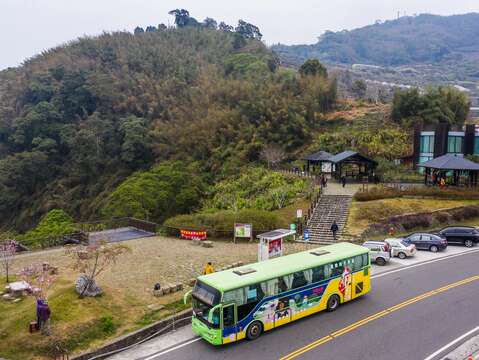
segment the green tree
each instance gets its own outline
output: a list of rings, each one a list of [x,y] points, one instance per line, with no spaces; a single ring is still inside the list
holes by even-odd
[[[367,85],[365,81],[363,80],[357,79],[359,80],[355,80],[352,85],[351,90],[356,97],[360,99],[362,99],[365,97],[367,90]]]
[[[250,23],[246,22],[242,20],[239,20],[237,27],[235,29],[236,33],[240,34],[242,36],[247,39],[252,39],[261,40],[262,36],[260,29],[256,26]]]
[[[162,221],[168,217],[181,213],[186,213],[196,208],[199,204],[204,185],[203,180],[194,172],[198,169],[188,167],[183,163],[177,162],[175,163],[162,163],[148,171],[135,173],[129,177],[110,194],[102,210],[103,214],[109,217],[133,217],[157,221]]]
[[[299,69],[299,73],[303,76],[318,76],[327,77],[328,75],[326,67],[322,64],[316,59],[308,59]]]
[[[216,20],[212,18],[208,17],[206,18],[205,18],[202,24],[203,26],[204,27],[208,29],[215,30],[217,29],[218,25]]]
[[[150,164],[152,160],[151,143],[151,139],[148,128],[147,123],[144,119],[133,116],[130,116],[121,120],[120,131],[122,135],[121,155],[121,159],[133,168],[138,168]]]

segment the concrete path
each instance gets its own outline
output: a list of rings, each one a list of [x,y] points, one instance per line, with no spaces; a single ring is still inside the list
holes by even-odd
[[[342,185],[332,180],[330,180],[327,185],[326,188],[323,188],[323,194],[326,195],[343,195],[352,196],[358,191],[362,188],[362,184],[358,184],[354,183],[348,184],[348,182],[344,188],[343,189]]]

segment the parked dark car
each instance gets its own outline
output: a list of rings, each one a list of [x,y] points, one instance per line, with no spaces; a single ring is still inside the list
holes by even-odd
[[[437,252],[441,250],[445,250],[448,244],[447,239],[443,236],[438,235],[434,234],[424,233],[415,233],[403,238],[407,243],[416,245],[416,248],[422,250],[428,250],[432,252]]]
[[[447,227],[439,231],[438,235],[446,238],[449,244],[462,244],[467,247],[471,247],[479,242],[479,230],[473,227]]]

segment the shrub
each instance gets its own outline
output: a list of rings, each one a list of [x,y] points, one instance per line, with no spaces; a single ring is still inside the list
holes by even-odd
[[[129,177],[114,190],[108,198],[102,212],[106,217],[132,217],[157,221],[161,221],[178,213],[186,213],[198,206],[204,186],[202,179],[196,175],[197,171],[180,162],[168,163],[160,164],[148,171],[138,172]]]
[[[271,230],[280,227],[280,220],[276,215],[266,211],[250,209],[245,209],[236,213],[228,210],[219,211],[212,213],[199,213],[187,215],[179,215],[165,221],[164,226],[177,229],[187,229],[208,230],[210,236],[214,237],[228,234],[233,232],[234,223],[248,223],[253,224],[253,231],[262,231]]]
[[[60,209],[53,209],[46,214],[40,221],[37,227],[23,235],[17,237],[22,243],[28,246],[36,246],[44,239],[61,236],[66,234],[70,234],[77,231],[72,218],[64,211]]]
[[[271,171],[261,168],[255,168],[246,168],[239,176],[228,178],[216,184],[213,189],[210,195],[210,199],[205,202],[203,209],[206,211],[213,209],[228,210],[252,209],[265,210],[273,210],[280,209],[292,203],[294,199],[300,196],[307,196],[309,189],[309,183],[307,180],[298,178],[294,176]]]

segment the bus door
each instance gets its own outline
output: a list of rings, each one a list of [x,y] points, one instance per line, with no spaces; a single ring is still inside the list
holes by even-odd
[[[223,343],[233,342],[237,340],[237,307],[235,303],[224,305],[223,304],[221,314],[221,326],[223,333]]]

